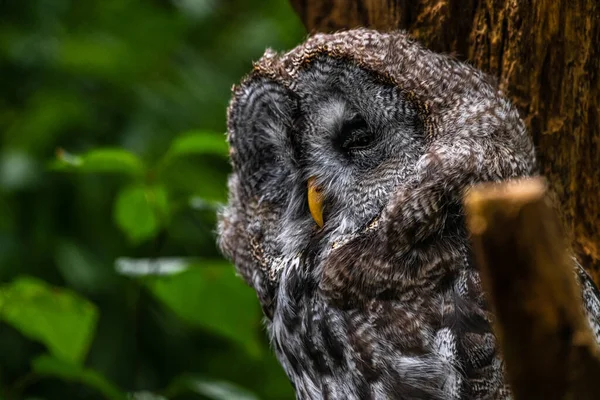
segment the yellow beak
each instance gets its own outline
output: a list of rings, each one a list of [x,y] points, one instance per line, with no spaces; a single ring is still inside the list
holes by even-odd
[[[324,223],[323,218],[323,196],[321,190],[321,188],[316,185],[314,176],[308,179],[308,202],[309,208],[311,215],[319,227],[322,227]]]

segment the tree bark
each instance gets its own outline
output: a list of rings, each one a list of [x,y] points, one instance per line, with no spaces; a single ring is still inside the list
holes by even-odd
[[[578,259],[600,284],[600,2],[596,0],[484,0],[290,0],[309,32],[326,32],[362,26],[383,30],[404,29],[433,51],[450,53],[497,77],[500,86],[518,108],[528,127],[538,150],[541,172],[549,181],[565,227]]]

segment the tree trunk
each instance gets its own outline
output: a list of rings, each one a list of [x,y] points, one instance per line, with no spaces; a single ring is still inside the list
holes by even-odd
[[[450,53],[497,77],[501,88],[514,102],[525,121],[537,147],[542,172],[549,181],[559,206],[563,222],[578,258],[599,284],[600,280],[600,6],[599,0],[536,0],[527,2],[514,0],[490,0],[477,2],[472,0],[290,0],[309,32],[326,32],[361,26],[385,30],[403,28],[433,51]]]

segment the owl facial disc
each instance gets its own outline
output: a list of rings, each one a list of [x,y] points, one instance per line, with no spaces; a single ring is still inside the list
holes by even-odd
[[[321,227],[324,225],[323,216],[323,197],[321,189],[315,182],[315,176],[308,178],[308,202],[309,208],[311,215],[319,227]]]

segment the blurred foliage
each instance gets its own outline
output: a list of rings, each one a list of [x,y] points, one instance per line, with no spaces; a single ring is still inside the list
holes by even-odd
[[[0,345],[0,399],[292,399],[291,386],[269,349],[256,297],[218,253],[215,243],[216,210],[226,199],[227,156],[225,114],[231,87],[248,71],[267,46],[279,50],[293,47],[305,34],[286,0],[0,0],[0,133]]]

